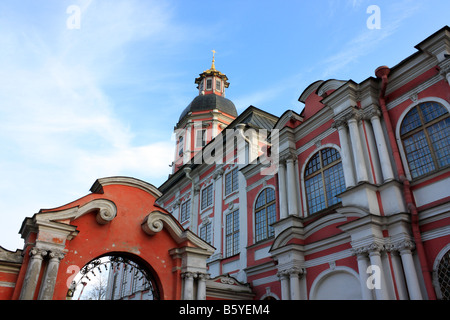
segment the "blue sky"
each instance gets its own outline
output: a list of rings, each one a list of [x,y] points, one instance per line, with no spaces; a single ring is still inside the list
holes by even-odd
[[[0,0],[0,208],[0,245],[12,251],[24,245],[18,233],[23,219],[31,216],[42,208],[56,207],[84,196],[97,178],[116,175],[132,176],[159,186],[167,178],[174,147],[172,132],[181,112],[197,94],[194,79],[211,65],[212,49],[216,50],[216,68],[228,75],[231,84],[226,96],[233,101],[240,113],[252,104],[279,117],[287,108],[300,112],[303,106],[297,99],[309,84],[320,79],[351,79],[358,82],[374,75],[374,70],[381,65],[393,66],[416,51],[414,46],[449,22],[450,2],[446,0],[396,1],[349,0],[289,1],[242,0],[220,1],[169,0],[162,1],[140,0],[19,0]],[[381,14],[380,29],[368,29],[366,22],[371,15],[366,9],[371,5],[378,5]],[[79,29],[67,28],[74,11],[66,11],[72,4],[81,10]]]

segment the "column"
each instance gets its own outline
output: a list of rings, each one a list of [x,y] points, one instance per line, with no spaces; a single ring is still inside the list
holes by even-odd
[[[208,278],[208,274],[204,273],[198,273],[197,278],[197,300],[206,300],[206,281]]]
[[[376,143],[380,160],[380,164],[382,171],[383,178],[385,182],[394,179],[394,175],[390,158],[384,134],[382,128],[379,115],[381,113],[377,110],[372,113],[370,120],[372,124],[373,129]]]
[[[353,150],[354,162],[356,170],[357,182],[368,181],[367,169],[365,163],[363,151],[358,125],[358,121],[354,116],[348,120],[348,124],[350,135],[352,148]]]
[[[408,295],[404,274],[402,268],[402,263],[398,252],[394,250],[391,250],[390,255],[391,253],[391,258],[395,279],[395,283],[397,288],[398,296],[399,300],[409,300]]]
[[[381,251],[383,248],[383,246],[376,243],[371,244],[368,249],[369,251],[369,256],[371,265],[379,268],[375,269],[374,277],[376,281],[380,281],[381,282],[375,285],[375,292],[377,300],[388,300],[389,298],[387,290],[387,286],[381,259]],[[380,274],[376,274],[376,272],[380,272]]]
[[[50,258],[42,281],[41,286],[38,297],[38,300],[52,300],[56,281],[60,262],[64,258],[64,253],[60,251],[51,251],[48,255],[49,259]]]
[[[346,184],[346,188],[349,188],[355,186],[355,180],[353,172],[353,164],[351,156],[350,148],[350,144],[349,144],[347,131],[346,125],[344,121],[335,121],[333,124],[334,127],[337,128],[339,135],[341,150],[341,156],[343,168],[345,182]]]
[[[214,187],[215,193],[214,203],[213,234],[213,244],[216,248],[214,255],[221,254],[222,220],[222,211],[223,213],[222,206],[223,198],[222,194],[223,176],[224,171],[222,167],[215,172],[213,176],[215,183]]]
[[[30,256],[24,281],[22,286],[21,293],[19,299],[22,300],[33,300],[37,284],[38,284],[39,276],[42,265],[43,258],[47,253],[47,251],[35,247],[30,250]]]
[[[404,241],[397,245],[398,250],[399,250],[402,262],[406,280],[409,296],[411,300],[423,300],[421,292],[417,274],[411,251],[414,247],[414,243],[411,241]]]
[[[288,208],[286,188],[286,167],[285,169],[286,164],[285,163],[280,161],[279,163],[278,174],[279,194],[278,192],[279,197],[280,215],[280,219],[287,218],[288,216]]]
[[[297,196],[297,182],[294,165],[294,160],[293,156],[289,156],[286,160],[287,174],[287,185],[288,191],[287,189],[288,199],[288,214],[291,215],[298,215]]]
[[[279,272],[278,273],[278,277],[280,278],[281,288],[281,299],[284,300],[290,300],[290,290],[288,274],[286,271],[281,271]]]
[[[367,284],[368,277],[367,270],[369,266],[369,259],[366,251],[361,248],[358,248],[353,250],[357,258],[358,267],[358,271],[360,279],[360,283],[362,296],[364,300],[373,300],[372,292]]]
[[[185,300],[193,300],[194,288],[193,286],[194,280],[194,274],[191,272],[186,272],[182,274],[182,278],[184,279],[184,283],[183,298]]]
[[[297,268],[292,268],[288,270],[290,271],[289,272],[290,292],[291,300],[300,300],[301,298],[300,281],[299,276],[303,273]]]

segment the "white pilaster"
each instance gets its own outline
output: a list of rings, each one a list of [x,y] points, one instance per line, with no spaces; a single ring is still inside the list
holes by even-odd
[[[301,271],[295,268],[293,268],[289,270],[290,294],[291,298],[291,300],[300,300],[301,298],[300,283],[299,278]]]
[[[339,135],[341,150],[341,157],[343,168],[344,175],[344,179],[346,184],[346,188],[349,188],[355,186],[355,180],[353,170],[354,165],[353,164],[348,136],[348,131],[346,126],[343,121],[339,121],[334,123],[337,128]]]
[[[397,246],[400,253],[401,259],[403,264],[403,268],[405,275],[409,296],[411,300],[423,300],[421,292],[417,274],[413,259],[411,250],[414,248],[414,243],[410,241],[403,241]]]
[[[278,171],[278,177],[279,191],[278,193],[279,197],[280,215],[280,219],[282,219],[287,218],[288,214],[287,192],[286,191],[286,165],[285,163],[280,161]]]
[[[38,297],[38,300],[52,300],[56,282],[59,267],[61,259],[64,257],[64,253],[60,251],[51,251],[48,255],[50,259],[49,260],[47,267],[45,270],[44,276],[41,285]]]
[[[376,143],[380,160],[380,164],[384,181],[384,182],[389,181],[394,179],[394,175],[387,145],[383,132],[380,120],[379,112],[373,112],[370,120],[372,124],[373,129]]]
[[[367,253],[362,250],[358,249],[355,252],[355,253],[357,257],[358,267],[358,271],[360,279],[360,283],[362,296],[364,300],[373,300],[373,297],[372,292],[369,288],[368,283],[367,285],[368,275],[367,270],[369,266],[369,259]]]
[[[297,182],[294,165],[294,160],[293,156],[289,156],[286,160],[287,174],[287,185],[288,191],[287,189],[288,199],[288,214],[290,215],[294,215],[298,216],[299,215],[297,199]]]
[[[378,267],[377,271],[382,273],[375,276],[376,281],[380,281],[380,283],[376,284],[375,289],[375,293],[377,300],[388,300],[389,298],[387,285],[386,280],[384,275],[384,271],[381,258],[381,254],[382,246],[377,244],[372,244],[369,248],[369,256],[371,265]]]
[[[280,279],[281,286],[281,290],[282,300],[290,300],[290,288],[288,274],[286,271],[277,272]]]
[[[357,182],[369,181],[363,151],[360,134],[358,126],[358,120],[353,117],[348,120],[348,124],[353,152],[354,160],[356,171]]]
[[[20,296],[18,300],[33,300],[35,292],[38,282],[43,260],[44,257],[47,253],[47,251],[41,249],[35,248],[30,249],[30,260],[29,260],[25,277],[22,287]]]
[[[184,281],[183,299],[186,300],[193,300],[194,292],[194,286],[193,288],[194,280],[194,274],[191,272],[186,272],[182,274]]]

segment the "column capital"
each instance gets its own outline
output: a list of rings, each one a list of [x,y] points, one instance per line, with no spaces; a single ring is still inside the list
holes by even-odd
[[[181,273],[181,276],[182,278],[193,279],[197,277],[197,273],[193,272],[185,272]]]
[[[339,119],[335,119],[331,126],[331,127],[336,129],[338,130],[345,129],[349,126],[348,125],[346,120],[342,118],[337,118]]]
[[[411,254],[411,251],[415,249],[415,245],[413,241],[409,240],[403,240],[394,244],[394,248],[401,254],[399,255],[406,254]]]
[[[203,280],[205,281],[209,279],[210,279],[210,274],[206,273],[199,273],[201,272],[197,273],[197,277],[199,280]]]
[[[38,257],[42,258],[45,257],[48,253],[48,251],[44,249],[40,248],[34,247],[30,250],[29,255],[32,257]]]
[[[379,254],[381,251],[386,250],[386,246],[383,244],[376,241],[375,241],[371,243],[363,246],[356,247],[351,249],[352,255],[357,256],[359,259],[360,255],[362,257],[368,254]]]
[[[48,255],[50,259],[56,259],[60,261],[63,259],[66,253],[60,250],[52,250],[50,251],[49,251]]]

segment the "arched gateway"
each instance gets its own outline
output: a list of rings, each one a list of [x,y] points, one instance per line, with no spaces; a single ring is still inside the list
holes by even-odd
[[[169,213],[155,205],[155,201],[161,194],[154,186],[137,179],[122,177],[98,179],[91,188],[91,193],[71,203],[55,209],[41,210],[31,218],[26,218],[20,231],[26,243],[24,258],[12,299],[70,299],[76,275],[82,272],[106,272],[108,268],[105,262],[106,257],[115,263],[108,267],[121,268],[134,272],[138,280],[140,271],[150,282],[146,284],[152,291],[152,298],[167,299],[206,299],[206,287],[202,282],[207,278],[206,259],[214,252],[214,248],[180,225]],[[90,270],[89,266],[97,267],[101,265],[104,267]]]

